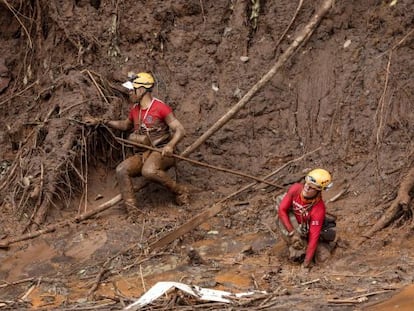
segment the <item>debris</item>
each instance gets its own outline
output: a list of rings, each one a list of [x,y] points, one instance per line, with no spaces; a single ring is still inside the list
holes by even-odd
[[[343,46],[345,48],[349,47],[352,42],[349,38],[348,40],[346,40]]]
[[[192,247],[191,246],[187,253],[188,259],[188,263],[194,265],[200,265],[205,263],[205,262],[202,258],[200,254],[199,254],[197,250],[196,250]]]
[[[258,293],[263,294],[267,293],[262,291],[258,292],[250,292],[240,293],[234,294],[230,292],[219,290],[204,288],[194,285],[189,285],[181,283],[175,282],[158,282],[148,291],[142,296],[138,300],[124,308],[123,310],[137,310],[142,307],[152,302],[168,292],[170,290],[174,288],[178,289],[197,298],[201,300],[207,301],[211,301],[227,303],[231,303],[233,301],[231,299],[244,297],[253,295]]]
[[[249,58],[248,56],[242,56],[241,55],[240,60],[245,63],[248,62]]]

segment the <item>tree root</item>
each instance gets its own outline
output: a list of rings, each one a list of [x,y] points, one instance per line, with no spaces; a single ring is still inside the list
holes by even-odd
[[[375,233],[383,229],[393,222],[400,213],[412,213],[414,212],[408,208],[412,199],[410,195],[411,190],[414,188],[414,167],[412,167],[402,181],[396,198],[391,205],[385,212],[381,218],[373,226],[373,227],[363,234],[362,239],[356,244],[359,246],[367,240],[371,238]]]

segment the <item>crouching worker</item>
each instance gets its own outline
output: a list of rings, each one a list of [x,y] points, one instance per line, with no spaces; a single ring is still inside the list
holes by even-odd
[[[323,169],[318,168],[309,172],[305,178],[305,183],[297,183],[292,185],[289,189],[286,194],[282,195],[277,198],[278,219],[278,224],[283,238],[288,245],[290,261],[303,262],[302,267],[309,268],[314,258],[316,262],[325,261],[328,257],[333,246],[336,235],[335,228],[335,219],[331,217],[326,217],[326,208],[322,196],[322,190],[328,189],[332,186],[330,173]]]

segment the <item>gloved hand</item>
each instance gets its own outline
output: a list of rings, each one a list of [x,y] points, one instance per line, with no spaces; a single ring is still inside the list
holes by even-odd
[[[308,272],[310,269],[311,264],[310,262],[305,260],[302,264],[301,267],[302,270]]]
[[[163,158],[165,156],[171,156],[173,153],[173,147],[172,147],[168,145],[166,145],[162,150],[162,154]]]
[[[305,244],[302,238],[299,233],[295,230],[293,230],[293,231],[289,233],[290,239],[290,245],[294,248],[299,250],[305,247]]]

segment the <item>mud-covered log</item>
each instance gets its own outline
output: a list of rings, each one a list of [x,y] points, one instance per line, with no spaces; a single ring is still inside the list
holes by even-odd
[[[412,167],[407,174],[403,179],[400,185],[396,199],[392,202],[391,206],[387,209],[380,219],[365,233],[364,233],[362,238],[357,245],[361,245],[365,240],[370,238],[377,232],[383,229],[393,222],[400,211],[407,211],[409,205],[411,201],[410,191],[414,188],[414,167]]]
[[[72,223],[76,223],[90,218],[108,209],[116,204],[121,201],[121,195],[118,195],[113,198],[97,207],[97,208],[77,216],[72,219],[62,221],[46,227],[42,229],[29,233],[10,239],[0,241],[0,248],[8,248],[10,244],[26,240],[32,239],[41,235],[55,231],[56,229],[67,225]]]

